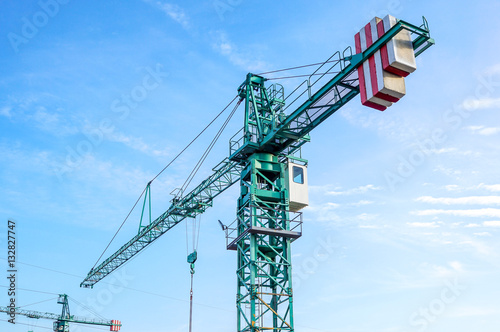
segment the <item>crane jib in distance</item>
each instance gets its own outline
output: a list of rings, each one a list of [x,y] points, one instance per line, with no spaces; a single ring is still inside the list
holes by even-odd
[[[111,331],[119,331],[122,325],[120,321],[116,320],[88,319],[86,318],[76,317],[70,314],[68,298],[67,294],[60,294],[57,303],[62,305],[62,310],[61,314],[48,313],[29,310],[25,310],[18,308],[0,307],[0,312],[4,312],[10,315],[21,315],[35,319],[47,319],[54,320],[53,331],[58,332],[69,332],[69,323],[92,325],[99,326],[109,326]]]
[[[238,89],[238,96],[245,104],[244,127],[230,140],[230,155],[215,167],[212,174],[187,194],[173,200],[171,206],[161,215],[146,226],[140,227],[138,233],[112,255],[90,271],[80,286],[91,287],[128,261],[139,252],[186,218],[194,218],[213,205],[214,198],[239,181],[242,190],[237,202],[237,217],[234,223],[228,227],[224,226],[228,250],[237,250],[238,261],[237,272],[237,315],[238,331],[279,330],[293,331],[293,296],[291,276],[291,243],[301,235],[302,215],[298,210],[308,202],[293,202],[293,183],[307,185],[306,160],[301,157],[301,146],[310,141],[309,133],[361,92],[363,101],[364,86],[358,70],[398,35],[403,32],[408,34],[412,55],[417,56],[434,44],[425,17],[420,27],[401,20],[393,20],[392,26],[381,33],[355,55],[349,47],[341,53],[337,51],[291,93],[285,97],[283,86],[275,84],[265,87],[266,77],[249,73]]]

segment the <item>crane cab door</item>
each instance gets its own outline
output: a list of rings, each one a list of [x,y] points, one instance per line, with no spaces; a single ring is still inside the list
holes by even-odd
[[[307,206],[308,206],[308,193],[307,170],[307,166],[298,164],[288,160],[286,173],[287,179],[287,187],[289,195],[289,207],[290,211],[296,212]]]

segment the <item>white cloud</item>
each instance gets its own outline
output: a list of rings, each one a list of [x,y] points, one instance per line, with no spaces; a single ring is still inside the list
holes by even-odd
[[[358,207],[361,206],[373,204],[375,203],[372,201],[364,200],[360,200],[360,201],[353,203],[349,203],[349,205]]]
[[[463,271],[463,266],[460,262],[456,261],[451,261],[453,262],[449,262],[449,264],[455,271],[459,272]]]
[[[12,116],[11,112],[12,108],[7,106],[3,106],[5,107],[0,108],[0,115],[3,116],[10,118]]]
[[[436,228],[441,227],[435,222],[409,222],[407,223],[410,227],[425,228]]]
[[[309,212],[310,211],[314,212],[317,216],[315,219],[319,221],[337,221],[341,220],[337,213],[332,210],[337,210],[340,205],[332,202],[327,202],[327,203],[319,205],[311,205],[306,208]]]
[[[500,133],[500,127],[488,127],[490,128],[485,128],[480,131],[479,134],[484,135],[493,135],[499,133]]]
[[[384,225],[385,226],[377,225],[359,225],[359,228],[366,229],[378,229],[385,228],[388,226]]]
[[[343,191],[330,191],[325,193],[328,195],[336,195],[334,196],[341,195],[348,195],[359,194],[363,194],[369,191],[374,191],[383,189],[381,187],[377,187],[371,184],[368,184],[368,185],[356,187],[357,188],[353,188]]]
[[[500,192],[500,184],[488,185],[482,183],[477,186],[478,189],[485,189],[492,192]]]
[[[494,127],[476,126],[470,126],[465,129],[467,129],[473,133],[485,136],[495,135],[494,134],[500,133],[500,127]]]
[[[247,52],[241,51],[237,46],[230,41],[226,33],[222,31],[218,31],[212,34],[214,41],[211,46],[219,53],[229,59],[229,61],[235,65],[244,69],[251,72],[261,72],[266,71],[269,67],[264,61],[256,59],[256,53],[251,51]]]
[[[484,98],[480,99],[468,99],[464,100],[461,106],[463,109],[470,110],[487,109],[494,108],[500,108],[500,98]]]
[[[463,317],[486,316],[492,316],[496,317],[500,314],[500,310],[496,308],[486,307],[478,307],[461,305],[448,313],[446,314],[451,316],[452,317],[457,317],[461,318]]]
[[[49,126],[58,123],[59,119],[59,116],[55,113],[51,113],[47,112],[46,108],[42,106],[38,106],[33,116],[33,119],[38,123],[43,126]]]
[[[454,198],[448,198],[444,197],[438,198],[428,196],[417,197],[416,201],[433,204],[443,204],[447,205],[458,204],[467,204],[488,205],[500,205],[500,196],[474,196]]]
[[[446,190],[451,191],[459,191],[462,189],[457,185],[446,185],[445,188]]]
[[[371,112],[366,112],[359,107],[352,109],[348,107],[344,107],[339,111],[340,115],[346,119],[351,124],[358,127],[375,130],[379,135],[400,141],[406,141],[413,140],[417,135],[417,131],[415,122],[399,115],[393,115],[389,118],[379,116],[379,114]]]
[[[455,152],[459,149],[456,148],[443,148],[439,149],[433,149],[429,151],[435,154],[442,154],[446,153]]]
[[[500,72],[500,63],[498,64],[496,64],[486,69],[488,70],[485,71],[485,75],[492,75],[499,74]]]
[[[447,168],[441,165],[439,165],[432,171],[441,172],[449,176],[458,175],[460,175],[462,172],[459,170],[458,170],[451,168]]]
[[[166,150],[156,149],[145,143],[141,140],[143,139],[125,135],[120,133],[111,132],[105,136],[109,141],[121,143],[130,148],[152,156],[158,157],[163,156],[168,156],[169,152]]]
[[[491,233],[487,232],[476,232],[478,233],[473,233],[473,235],[478,236],[483,236],[481,237],[488,236],[492,236]]]
[[[443,187],[448,191],[456,191],[458,192],[463,191],[469,191],[473,190],[484,189],[491,192],[500,192],[500,184],[495,184],[489,185],[482,183],[479,184],[474,186],[466,187],[461,187],[457,185],[447,185]]]
[[[186,30],[189,28],[189,21],[187,16],[181,7],[175,4],[171,4],[163,1],[144,0],[144,2],[152,5],[158,9],[164,12],[166,15],[179,24]]]
[[[496,220],[494,221],[484,221],[483,224],[484,226],[489,227],[500,227],[500,220]]]
[[[410,213],[421,216],[442,215],[449,215],[465,217],[500,217],[500,209],[490,208],[485,208],[483,209],[456,210],[433,209],[425,210],[413,211]]]
[[[377,216],[379,216],[375,214],[363,213],[358,215],[357,214],[356,218],[363,221],[368,221],[376,219]]]
[[[464,226],[467,228],[473,228],[480,227],[480,224],[474,223],[470,223]]]
[[[452,261],[447,263],[447,265],[437,265],[428,263],[424,263],[420,265],[418,269],[423,276],[432,278],[433,279],[437,279],[456,278],[458,274],[464,272],[463,266],[460,262],[456,261]]]

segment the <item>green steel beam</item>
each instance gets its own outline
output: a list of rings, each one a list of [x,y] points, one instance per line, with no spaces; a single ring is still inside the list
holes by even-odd
[[[153,221],[149,225],[141,227],[139,233],[94,269],[91,270],[79,286],[87,288],[92,287],[99,281],[124,264],[134,256],[161,236],[183,220],[187,218],[193,218],[202,213],[211,206],[214,198],[227,189],[240,179],[240,174],[242,167],[238,162],[230,161],[225,159],[213,169],[214,173],[205,180],[190,192],[171,205],[168,210]]]

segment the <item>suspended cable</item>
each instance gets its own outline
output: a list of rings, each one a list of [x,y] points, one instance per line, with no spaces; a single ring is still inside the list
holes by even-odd
[[[192,322],[193,304],[193,279],[194,273],[191,273],[191,281],[190,298],[190,308],[189,325],[189,332],[192,332]]]
[[[189,302],[185,299],[182,299],[160,294],[155,292],[151,292],[129,287],[121,285],[119,287],[133,291],[145,294],[156,296],[162,298],[164,298],[182,302]],[[83,276],[71,274],[64,272],[46,268],[40,266],[19,262],[16,263],[19,264],[30,266],[52,272],[70,276],[81,279]],[[229,312],[234,312],[234,311],[219,307],[212,306],[201,303],[193,303],[199,306]],[[59,293],[55,293],[42,291],[23,288],[16,288],[19,290],[44,294],[55,295],[59,295]],[[105,284],[117,286],[115,284],[104,281],[101,282]],[[5,288],[9,288],[9,286],[4,285],[0,285],[0,287]],[[0,259],[6,260],[7,259],[1,258]]]
[[[282,69],[271,71],[265,72],[258,74],[259,76],[273,73],[285,71],[299,69],[314,66],[330,63],[338,61],[338,59],[334,59],[336,60],[333,60],[322,62],[305,65],[293,67]]]
[[[49,271],[66,275],[79,278],[82,278],[82,276],[77,275],[68,273],[55,270],[47,268],[46,268],[39,266],[26,263],[18,262],[16,263],[20,264],[37,268],[42,269]],[[4,258],[0,258],[0,259],[4,260],[8,260]],[[47,293],[50,294],[55,294],[53,293]],[[58,295],[57,293],[56,295]]]
[[[52,298],[45,300],[29,304],[25,305],[19,306],[16,308],[21,308],[31,306],[37,304],[46,302],[51,301],[57,299],[57,296],[56,298]]]
[[[186,255],[189,255],[190,251],[189,253],[189,242],[188,233],[189,235],[188,226],[188,222],[184,223],[186,224]]]
[[[40,291],[27,289],[25,288],[18,288],[16,289],[26,291],[39,293],[53,295],[60,295],[56,293],[55,293]],[[9,288],[9,286],[0,285],[0,287],[5,288]],[[18,262],[17,262],[18,264],[20,263]]]
[[[198,229],[198,231],[196,243],[196,251],[198,248],[200,238],[201,222],[201,213],[199,216]]]
[[[102,257],[105,253],[123,226],[128,219],[131,214],[137,205],[141,198],[144,194],[147,188],[148,187],[145,187],[140,195],[129,212],[128,213],[124,220],[121,224],[117,231],[115,233],[110,241],[107,245],[104,250],[99,257],[94,265],[91,270],[93,270],[99,262]]]
[[[76,300],[75,298],[68,296],[71,300],[81,307],[85,309],[91,313],[95,315],[103,320],[108,320],[108,319],[100,315],[100,314],[93,310],[89,307]]]
[[[154,181],[157,177],[165,171],[179,156],[197,140],[214,122],[218,119],[220,115],[225,112],[225,111],[238,97],[239,96],[235,96],[227,106],[209,123],[192,141],[180,152],[175,156],[173,160],[162,169],[150,182]]]
[[[239,96],[235,96],[227,106],[219,113],[217,115],[200,133],[169,162],[157,175],[153,177],[153,179],[149,181],[148,185],[149,185],[160,175],[186,150],[214,123],[219,117]],[[94,265],[91,270],[93,270],[97,265],[119,232],[137,205],[141,198],[144,194],[147,188],[146,186],[123,221],[118,229]]]
[[[328,72],[324,73],[320,73],[303,75],[299,75],[283,77],[279,77],[267,78],[267,80],[273,80],[288,79],[295,78],[308,77],[322,75],[333,74],[337,74],[340,72]]]
[[[15,324],[25,325],[27,326],[40,328],[44,329],[53,330],[53,328],[50,328],[42,326],[35,325],[31,325],[31,323],[29,323],[29,324],[16,321]],[[8,320],[0,319],[0,321],[8,322]]]
[[[206,159],[216,143],[222,134],[227,125],[230,121],[232,117],[241,103],[242,100],[240,99],[235,106],[213,139],[205,151],[200,158],[195,166],[182,186],[180,192],[179,190],[178,196],[182,195],[182,194],[187,188],[198,171],[201,167],[203,163]]]
[[[70,323],[76,325],[76,324],[79,325],[85,326],[85,328],[94,329],[104,331],[109,331],[109,327],[103,327],[93,326],[89,324],[82,323],[76,322],[71,322],[70,320]]]

